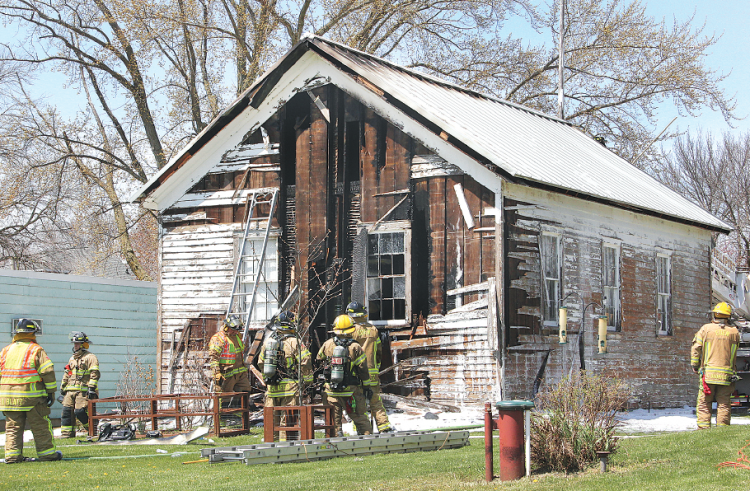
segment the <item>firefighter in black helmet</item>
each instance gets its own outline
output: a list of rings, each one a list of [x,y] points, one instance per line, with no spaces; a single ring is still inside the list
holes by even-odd
[[[313,378],[310,352],[299,337],[297,333],[297,326],[294,314],[289,311],[282,311],[277,316],[272,326],[272,331],[264,343],[259,356],[258,364],[267,387],[265,406],[270,407],[299,406],[301,398],[301,392],[305,386],[311,383]],[[274,432],[274,440],[294,440],[299,438],[298,432]],[[274,426],[291,426],[294,422],[275,412],[274,417]]]
[[[382,346],[378,330],[375,326],[368,322],[366,307],[354,300],[347,307],[347,312],[355,324],[355,329],[352,335],[353,339],[362,346],[366,356],[369,370],[371,396],[368,402],[379,432],[388,432],[393,431],[381,398],[381,394],[379,374],[382,357]],[[365,399],[362,389],[357,389],[354,395],[358,405],[363,404]]]
[[[70,341],[73,345],[73,354],[65,367],[61,387],[61,393],[64,397],[61,421],[61,438],[75,438],[76,430],[76,420],[78,420],[87,432],[89,423],[88,410],[89,399],[98,399],[98,381],[100,377],[100,371],[97,357],[92,353],[88,351],[91,342],[88,336],[82,331],[72,331],[69,336]]]
[[[370,392],[370,380],[365,353],[360,345],[351,338],[355,328],[352,319],[347,315],[340,315],[334,321],[333,329],[334,337],[327,340],[321,347],[316,358],[329,366],[326,370],[326,382],[324,392],[327,403],[334,407],[334,423],[337,436],[343,436],[342,423],[343,410],[346,410],[354,422],[358,434],[371,434],[372,430],[371,424],[365,414],[365,408],[352,404],[355,387],[363,386],[365,392]]]

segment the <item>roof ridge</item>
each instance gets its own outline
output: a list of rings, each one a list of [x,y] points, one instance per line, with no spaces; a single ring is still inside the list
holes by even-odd
[[[343,44],[312,33],[305,33],[302,37],[300,41],[313,43],[317,41],[326,43],[344,51],[350,52],[388,66],[393,69],[404,72],[412,76],[428,80],[434,83],[445,86],[454,90],[502,104],[569,126],[575,126],[570,122],[542,112],[538,110],[472,89],[467,88],[457,84],[427,73],[423,73],[369,53],[350,47]]]

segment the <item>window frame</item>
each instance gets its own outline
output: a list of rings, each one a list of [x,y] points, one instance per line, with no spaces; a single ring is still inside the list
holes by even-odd
[[[673,336],[673,318],[672,295],[672,258],[671,254],[665,253],[657,253],[656,258],[655,271],[656,285],[656,310],[657,334],[660,336]],[[665,275],[660,275],[660,270],[664,268],[661,264],[663,260],[666,264],[666,280],[665,280],[667,292],[662,292],[660,277]],[[667,328],[665,329],[662,328],[664,324],[660,318],[660,315],[663,298],[666,303],[665,313]]]
[[[563,257],[562,250],[562,234],[556,232],[542,231],[539,237],[540,260],[541,298],[540,312],[542,320],[542,326],[546,328],[553,328],[559,326],[559,308],[561,307],[562,291],[562,270],[563,266],[562,261]],[[550,238],[554,240],[556,250],[557,272],[557,277],[548,277],[544,258],[549,257],[545,238]],[[557,297],[555,300],[556,306],[552,310],[554,318],[548,318],[547,311],[548,285],[548,281],[555,281],[557,286]]]
[[[602,305],[604,312],[608,319],[607,326],[608,331],[620,332],[622,328],[622,303],[621,299],[622,291],[621,260],[621,244],[608,241],[602,241],[601,248],[602,260],[601,258],[602,301]],[[612,266],[614,269],[614,285],[608,285],[606,270],[608,268],[606,250],[614,250],[614,260]],[[610,318],[607,314],[610,307],[615,311],[614,322],[610,324]],[[615,291],[615,295],[607,295],[608,291]],[[608,303],[611,299],[612,303]]]
[[[404,312],[406,316],[402,319],[374,320],[370,317],[369,322],[378,327],[403,327],[411,325],[412,310],[411,305],[412,301],[411,294],[411,229],[403,226],[400,222],[392,222],[394,223],[381,224],[374,230],[367,229],[367,238],[368,244],[370,236],[391,233],[402,233],[404,236],[403,242],[404,246],[404,271],[403,276],[405,279],[405,305]],[[368,276],[369,245],[365,245],[364,278],[364,300],[369,313],[373,312],[370,306],[370,279],[374,277]],[[377,278],[401,276],[400,275],[389,275],[379,275]]]

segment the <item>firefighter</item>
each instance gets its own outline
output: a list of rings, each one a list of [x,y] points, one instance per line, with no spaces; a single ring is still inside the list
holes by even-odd
[[[371,398],[370,379],[367,364],[366,356],[362,348],[352,337],[355,327],[351,318],[347,315],[339,315],[334,321],[333,331],[334,337],[327,340],[321,347],[316,358],[329,366],[325,369],[326,381],[324,392],[328,404],[334,406],[334,424],[337,436],[343,436],[342,425],[343,410],[347,410],[355,424],[358,434],[371,434],[372,428],[368,419],[365,415],[365,406],[352,405],[354,391],[357,386],[363,386],[363,390],[367,399]]]
[[[370,379],[370,388],[372,392],[372,396],[369,401],[370,410],[374,417],[379,432],[389,432],[393,431],[382,401],[379,374],[382,357],[382,345],[378,330],[375,326],[368,322],[366,307],[356,301],[350,303],[347,307],[347,312],[355,324],[355,330],[352,336],[355,341],[361,345],[366,355]],[[357,405],[365,405],[365,399],[360,388],[355,391],[355,400]]]
[[[208,348],[210,364],[214,381],[214,392],[248,392],[252,390],[248,375],[248,369],[244,361],[244,346],[239,331],[244,325],[239,315],[231,314],[224,320],[222,329],[211,337]]]
[[[37,323],[27,319],[20,319],[15,327],[13,341],[0,352],[0,407],[6,419],[5,464],[19,463],[24,461],[23,453],[23,434],[27,421],[33,434],[38,460],[45,461],[62,460],[62,453],[56,450],[49,415],[51,406],[55,400],[54,395],[57,387],[53,364],[42,347],[36,343],[36,334],[39,330]]]
[[[68,438],[75,437],[76,418],[83,425],[84,429],[88,430],[89,419],[88,414],[88,399],[98,399],[98,382],[100,375],[98,360],[94,354],[88,351],[91,341],[84,332],[76,331],[70,333],[69,338],[73,346],[73,354],[66,366],[61,385],[61,393],[64,397],[62,402],[63,406],[61,420],[61,438]]]
[[[716,426],[729,426],[731,416],[731,396],[737,379],[735,364],[736,355],[740,340],[740,335],[737,329],[730,323],[731,308],[726,302],[720,302],[712,310],[713,317],[712,322],[702,326],[693,338],[691,350],[691,364],[693,371],[701,375],[701,387],[698,394],[696,412],[698,429],[710,428],[711,422],[711,409],[713,400],[717,402]]]
[[[259,356],[259,367],[262,372],[267,388],[265,406],[270,407],[299,406],[304,386],[311,384],[313,380],[312,368],[310,352],[298,337],[295,315],[289,311],[281,311],[277,317],[272,327],[273,331],[264,343]],[[274,432],[274,441],[299,440],[299,432]],[[273,422],[274,426],[285,426],[292,421],[281,415],[274,413]]]

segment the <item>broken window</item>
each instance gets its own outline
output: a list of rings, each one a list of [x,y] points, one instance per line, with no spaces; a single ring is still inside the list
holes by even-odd
[[[408,319],[408,293],[406,272],[407,268],[407,245],[406,234],[403,230],[395,232],[372,233],[367,236],[367,271],[366,294],[370,321],[395,321]]]
[[[542,262],[543,289],[542,302],[542,318],[545,326],[558,326],[560,291],[560,268],[561,264],[560,239],[559,235],[542,234],[540,237],[540,250]]]
[[[619,247],[611,244],[603,244],[602,249],[602,273],[603,301],[604,311],[607,318],[608,329],[619,331],[621,327],[620,286],[620,274]]]
[[[672,335],[671,294],[671,257],[664,255],[657,255],[656,262],[657,296],[657,313],[658,331],[660,335]]]
[[[274,237],[269,237],[266,248],[264,262],[258,282],[253,309],[250,321],[268,322],[278,309],[278,239]],[[264,238],[265,237],[248,237],[244,252],[245,256],[240,281],[240,290],[242,294],[239,298],[239,309],[246,314],[250,307],[254,285],[259,267]]]

